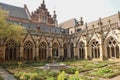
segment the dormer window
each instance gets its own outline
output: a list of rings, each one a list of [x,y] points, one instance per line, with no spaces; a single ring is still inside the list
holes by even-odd
[[[42,21],[43,23],[47,23],[47,21],[48,21],[46,16],[42,16]]]

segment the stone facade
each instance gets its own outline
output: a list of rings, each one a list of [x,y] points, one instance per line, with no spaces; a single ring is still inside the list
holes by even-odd
[[[47,18],[50,18],[51,21],[48,20],[47,22],[49,22],[47,24],[36,18],[38,18],[36,13],[41,13],[39,9],[36,12],[32,13],[31,17],[30,15],[31,20],[25,20],[30,22],[28,23],[33,23],[37,24],[37,25],[36,28],[32,29],[30,28],[26,28],[27,32],[27,33],[24,34],[22,39],[20,43],[18,44],[13,40],[6,40],[0,47],[0,61],[14,61],[18,60],[27,61],[35,61],[33,60],[39,61],[43,61],[48,59],[52,57],[56,57],[66,59],[72,59],[76,58],[77,59],[96,60],[100,61],[101,60],[105,60],[120,61],[120,14],[119,12],[116,14],[102,19],[100,18],[96,21],[88,23],[84,23],[84,22],[81,17],[80,21],[74,20],[72,18],[72,23],[71,21],[71,20],[60,24],[59,26],[61,27],[57,28],[56,28],[54,24],[55,23],[54,21],[56,17],[51,18],[48,12],[45,11],[44,15],[48,14]],[[49,29],[48,31],[41,30],[41,26],[45,26],[43,25],[47,25]],[[43,2],[40,8],[45,8],[45,6],[44,2]],[[66,26],[61,26],[64,24]],[[70,30],[74,31],[72,32],[72,34]],[[54,25],[52,28],[51,25]],[[40,25],[39,27],[38,25],[39,23]],[[74,25],[72,24],[73,21]],[[56,31],[59,30],[60,32]],[[16,19],[15,17],[14,21]],[[51,30],[55,29],[54,30],[54,31]]]

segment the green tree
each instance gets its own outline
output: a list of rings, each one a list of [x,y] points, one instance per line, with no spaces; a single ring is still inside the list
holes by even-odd
[[[19,42],[21,40],[22,36],[22,35],[24,32],[24,31],[23,27],[17,25],[6,21],[8,17],[8,12],[1,9],[0,10],[0,37],[1,45],[5,39],[13,39],[17,41],[15,42]]]

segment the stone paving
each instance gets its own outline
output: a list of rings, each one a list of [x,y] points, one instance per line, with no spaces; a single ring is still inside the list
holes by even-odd
[[[3,76],[4,80],[18,80],[16,79],[15,79],[13,75],[9,74],[7,71],[0,67],[0,74],[2,78]]]

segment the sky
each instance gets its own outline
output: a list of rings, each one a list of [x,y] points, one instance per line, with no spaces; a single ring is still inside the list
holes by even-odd
[[[99,17],[103,18],[109,16],[119,13],[117,12],[120,11],[120,0],[45,0],[46,7],[47,7],[49,12],[50,12],[51,15],[53,15],[53,11],[56,10],[58,22],[60,23],[70,19],[75,18],[78,20],[81,18],[79,17],[83,17],[84,22],[89,22],[94,21],[98,19],[99,19]],[[34,11],[39,7],[43,0],[0,0],[0,2],[5,3],[16,6],[21,7],[25,6],[23,5],[26,4],[27,4],[27,6],[30,12]]]

